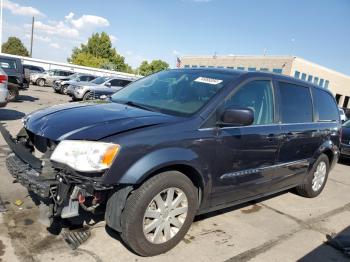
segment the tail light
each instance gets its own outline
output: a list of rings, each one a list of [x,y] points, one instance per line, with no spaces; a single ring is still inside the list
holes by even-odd
[[[5,83],[9,80],[8,79],[7,75],[0,75],[0,84]]]

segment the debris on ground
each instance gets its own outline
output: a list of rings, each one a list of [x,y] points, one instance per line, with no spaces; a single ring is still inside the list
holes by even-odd
[[[21,206],[23,203],[23,201],[19,199],[18,199],[13,203],[17,206]]]
[[[7,211],[7,210],[4,203],[2,201],[0,197],[0,213],[3,213]]]
[[[69,230],[62,233],[62,236],[71,249],[75,250],[91,236],[91,233],[89,229],[84,227],[85,228],[81,228],[74,230]]]

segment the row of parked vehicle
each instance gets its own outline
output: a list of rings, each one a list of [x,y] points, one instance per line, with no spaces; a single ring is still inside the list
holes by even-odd
[[[99,77],[91,74],[75,73],[68,71],[56,69],[32,74],[31,73],[30,82],[39,86],[51,86],[55,92],[71,96],[73,101],[107,98],[127,85],[137,79],[137,77],[115,76],[101,76]]]

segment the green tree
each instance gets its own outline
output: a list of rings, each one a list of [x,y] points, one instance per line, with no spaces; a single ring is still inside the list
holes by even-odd
[[[5,53],[14,55],[27,56],[27,57],[29,56],[29,52],[28,51],[19,38],[15,37],[9,37],[7,41],[6,42],[2,44],[2,52]]]
[[[76,47],[72,51],[71,57],[67,59],[71,63],[80,65],[107,69],[124,72],[128,70],[129,66],[125,62],[125,58],[117,53],[116,49],[112,47],[112,43],[108,34],[104,32],[100,33],[95,33],[89,38],[87,44],[81,44],[80,48]]]
[[[160,60],[154,60],[150,63],[146,62],[148,61],[143,61],[140,66],[139,69],[139,73],[144,76],[150,75],[150,74],[164,70],[168,69],[169,68],[169,64],[164,61]]]

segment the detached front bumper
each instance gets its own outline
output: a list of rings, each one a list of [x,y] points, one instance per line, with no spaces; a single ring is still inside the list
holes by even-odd
[[[41,160],[32,155],[24,145],[15,142],[7,130],[0,124],[0,131],[6,142],[12,151],[6,158],[6,165],[9,172],[14,178],[29,190],[32,191],[38,195],[43,198],[50,198],[50,194],[57,188],[58,181],[54,179],[47,179],[40,176],[42,169],[42,164]]]

